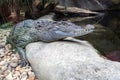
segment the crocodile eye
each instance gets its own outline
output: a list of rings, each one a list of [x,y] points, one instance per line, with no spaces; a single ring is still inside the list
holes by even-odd
[[[85,29],[85,31],[88,31],[88,29]]]
[[[40,25],[38,25],[38,27],[43,27]]]
[[[37,22],[38,25],[40,22]]]

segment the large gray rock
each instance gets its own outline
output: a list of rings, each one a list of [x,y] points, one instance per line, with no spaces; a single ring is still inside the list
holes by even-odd
[[[27,45],[26,49],[27,57],[39,80],[120,80],[120,63],[116,62],[114,62],[101,58],[98,53],[87,41],[75,40],[77,39],[71,39],[71,41],[58,41],[50,43],[38,42]]]

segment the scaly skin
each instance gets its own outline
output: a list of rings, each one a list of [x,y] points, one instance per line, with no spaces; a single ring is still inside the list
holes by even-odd
[[[80,36],[93,32],[94,28],[94,26],[92,25],[88,25],[84,28],[83,28],[80,26],[78,26],[72,23],[65,21],[55,21],[44,19],[40,19],[38,20],[26,20],[19,23],[15,25],[10,34],[8,37],[7,42],[11,44],[13,47],[17,49],[21,56],[23,61],[22,62],[22,66],[24,66],[29,63],[28,62],[26,58],[25,50],[24,50],[26,45],[32,42],[41,41],[48,42],[52,42],[58,40],[63,39],[67,37],[75,37]]]

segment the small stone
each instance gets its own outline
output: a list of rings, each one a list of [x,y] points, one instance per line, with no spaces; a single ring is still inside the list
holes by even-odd
[[[10,64],[11,67],[17,67],[18,65],[18,60],[16,56],[12,58]]]
[[[0,49],[3,48],[5,47],[2,45],[0,45]]]
[[[16,71],[20,71],[21,70],[21,66],[20,65],[16,67]]]
[[[1,73],[3,73],[7,68],[7,66],[3,66],[1,69]]]
[[[15,68],[16,67],[18,66],[18,63],[11,62],[10,65],[10,66]]]
[[[8,62],[4,61],[2,61],[1,60],[0,65],[4,66],[8,66]]]
[[[5,76],[1,74],[0,76],[0,80],[4,80],[3,79]]]
[[[12,69],[10,65],[9,65],[7,69],[7,70],[12,71]]]
[[[35,77],[29,77],[29,80],[35,80]]]
[[[8,64],[6,61],[1,61],[0,64],[0,73],[3,73],[8,67],[7,68]]]
[[[12,48],[10,44],[8,44],[5,46],[6,50],[10,50]]]
[[[118,50],[114,51],[113,51],[106,55],[107,58],[113,61],[119,61],[120,63],[120,51]]]
[[[20,57],[19,53],[16,53],[17,60],[18,59],[20,59]]]
[[[9,62],[10,62],[11,56],[5,56],[4,59],[4,61]]]
[[[27,72],[32,70],[33,69],[29,66],[25,66],[27,67],[22,67],[20,71],[22,73],[23,72]]]
[[[35,80],[35,76],[34,72],[29,71],[28,73],[29,77],[29,80]]]
[[[21,75],[19,71],[15,71],[13,76],[14,80],[20,80],[20,75]]]
[[[13,77],[13,80],[20,80],[20,78],[18,77]]]
[[[4,49],[0,49],[0,58],[4,57],[5,56]]]
[[[13,80],[12,73],[8,74],[5,78],[5,80]]]
[[[17,53],[13,53],[15,54],[11,54],[11,57],[15,57],[19,60],[20,59],[20,55]]]
[[[0,67],[0,74],[4,73],[3,72]]]
[[[18,62],[18,58],[16,56],[12,58],[11,61],[11,62],[16,63]]]
[[[17,54],[12,54],[11,57],[15,57],[16,55]]]
[[[20,76],[20,72],[18,71],[13,72],[16,74],[14,75]]]
[[[4,70],[4,75],[6,75],[7,76],[10,72],[11,71],[7,70],[5,72]]]
[[[13,51],[8,52],[7,56],[8,55],[9,57],[12,53],[12,52]]]
[[[27,80],[27,72],[23,72],[20,77],[20,80]]]

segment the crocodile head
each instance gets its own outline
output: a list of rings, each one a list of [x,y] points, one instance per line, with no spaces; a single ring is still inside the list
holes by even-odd
[[[86,25],[83,29],[82,31],[81,29],[81,34],[82,32],[81,36],[84,35],[85,35],[94,31],[95,30],[95,26],[93,25],[87,24],[89,25]]]
[[[84,28],[78,27],[79,28],[72,30],[70,33],[72,38],[73,37],[82,36],[93,32],[95,28],[94,25],[91,25],[90,24],[86,25]]]
[[[90,33],[93,32],[95,27],[93,26],[95,25],[91,25],[90,24],[86,25],[83,29],[83,27],[74,25],[69,28],[64,28],[64,31],[61,27],[59,30],[55,30],[52,32],[55,32],[56,36],[60,37],[58,38],[62,37],[60,38],[69,37],[73,37],[82,36]],[[53,35],[53,37],[54,37],[54,36]]]

